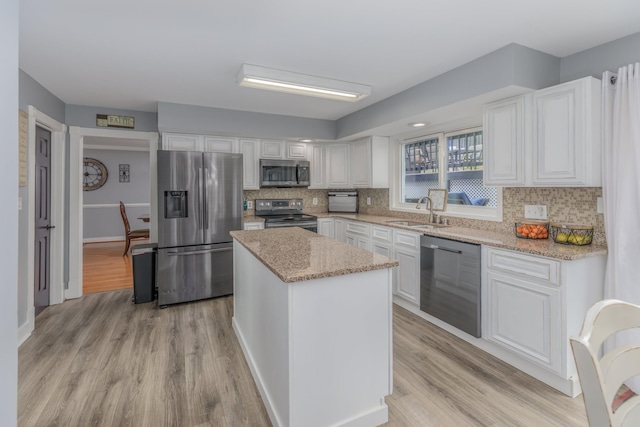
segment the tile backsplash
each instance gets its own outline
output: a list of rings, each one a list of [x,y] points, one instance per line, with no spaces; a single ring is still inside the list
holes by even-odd
[[[584,223],[594,226],[594,244],[606,245],[603,215],[597,213],[597,198],[602,196],[602,188],[503,188],[503,222],[475,220],[453,217],[449,217],[451,225],[465,226],[507,233],[512,233],[515,221],[524,217],[524,204],[541,204],[547,206],[548,217],[551,222]],[[263,189],[252,191],[245,191],[244,195],[249,201],[258,198],[303,198],[305,213],[320,213],[327,212],[327,190],[289,189]],[[425,220],[424,211],[418,213],[389,211],[389,189],[359,189],[359,213],[382,215],[420,220]],[[318,199],[318,204],[314,206],[312,202],[314,197]],[[367,205],[367,197],[371,197],[371,204]]]

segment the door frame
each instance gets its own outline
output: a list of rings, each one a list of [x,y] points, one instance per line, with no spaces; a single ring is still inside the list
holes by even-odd
[[[69,126],[70,141],[69,146],[69,266],[69,283],[64,295],[65,299],[78,298],[83,295],[83,202],[82,173],[84,145],[84,137],[101,137],[134,139],[148,141],[149,145],[150,171],[149,183],[150,187],[150,213],[151,219],[149,225],[151,242],[157,241],[157,219],[155,214],[157,210],[156,177],[155,173],[157,162],[157,153],[159,138],[158,132],[148,132],[90,128],[83,128],[75,126]]]
[[[51,132],[51,223],[56,227],[50,231],[50,304],[61,304],[64,299],[64,238],[65,234],[64,221],[65,208],[64,204],[65,190],[65,147],[67,126],[54,119],[30,105],[28,109],[28,136],[29,140],[28,151],[28,212],[27,245],[28,268],[27,275],[28,288],[27,297],[27,323],[20,327],[19,339],[26,339],[35,328],[35,309],[34,305],[35,293],[34,285],[35,275],[35,267],[34,263],[35,249],[35,182],[36,178],[35,163],[36,125]]]

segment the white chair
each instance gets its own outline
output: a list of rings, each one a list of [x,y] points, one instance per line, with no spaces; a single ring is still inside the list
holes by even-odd
[[[619,426],[640,426],[640,396],[634,395],[623,403],[613,413],[612,404],[617,393],[623,383],[630,378],[640,374],[640,339],[638,345],[617,347],[600,357],[602,344],[611,335],[622,330],[640,327],[640,306],[616,300],[604,300],[593,305],[587,312],[580,336],[570,338],[582,389],[585,406],[590,427]]]

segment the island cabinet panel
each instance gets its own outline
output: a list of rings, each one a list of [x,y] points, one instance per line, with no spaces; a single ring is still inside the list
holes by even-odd
[[[392,393],[392,329],[391,268],[285,283],[239,242],[234,239],[234,307],[233,326],[273,426],[309,427],[342,426],[377,426],[388,421],[388,410],[383,398]]]
[[[318,234],[331,238],[335,238],[335,224],[333,218],[318,218],[317,221]]]

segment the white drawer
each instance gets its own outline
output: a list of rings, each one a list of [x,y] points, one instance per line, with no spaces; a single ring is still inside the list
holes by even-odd
[[[345,231],[350,233],[369,237],[370,230],[370,226],[367,224],[359,222],[347,222]]]
[[[372,239],[380,241],[388,242],[392,242],[392,229],[387,227],[371,226],[371,235]]]
[[[394,243],[396,247],[400,246],[401,247],[410,248],[418,250],[420,246],[420,236],[422,235],[416,233],[398,230],[393,233],[394,239]]]
[[[487,267],[496,271],[501,271],[538,279],[554,284],[559,284],[559,277],[560,263],[557,261],[511,251],[507,251],[489,248],[487,251]]]

